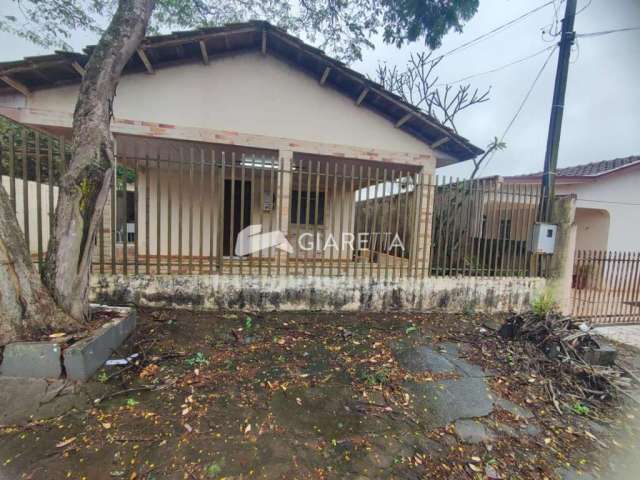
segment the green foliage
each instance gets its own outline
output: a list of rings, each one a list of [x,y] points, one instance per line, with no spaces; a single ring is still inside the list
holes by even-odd
[[[116,170],[116,184],[118,190],[126,190],[126,184],[130,184],[135,183],[136,178],[136,174],[134,170],[130,168],[126,167],[122,165],[117,165]]]
[[[207,466],[206,471],[206,475],[209,477],[215,477],[219,475],[222,471],[222,467],[219,463],[215,462],[214,462]]]
[[[546,318],[547,315],[553,312],[557,309],[557,304],[552,293],[547,288],[544,292],[538,295],[532,300],[531,304],[531,308],[534,314],[540,318]]]
[[[204,365],[209,365],[209,362],[202,352],[198,352],[193,355],[185,360],[185,364],[190,367],[194,367]]]
[[[251,2],[240,0],[215,1],[211,0],[157,0],[148,29],[149,34],[165,33],[169,30],[179,30],[216,26],[253,19],[265,20],[294,34],[303,36],[331,54],[347,62],[361,59],[363,49],[374,47],[371,38],[375,35],[382,35],[384,42],[401,46],[406,43],[421,40],[431,49],[439,47],[443,36],[451,30],[461,31],[463,26],[477,11],[479,0],[430,0],[403,2],[392,0],[355,0],[347,1],[307,0],[300,2],[289,0],[259,0]],[[13,13],[0,16],[0,31],[5,31],[47,48],[56,47],[71,51],[70,40],[73,32],[85,31],[98,37],[106,26],[106,20],[112,17],[117,6],[117,0],[19,0],[19,7],[8,9]]]
[[[390,373],[388,369],[383,367],[373,372],[364,373],[361,377],[364,382],[372,386],[377,385],[384,385],[388,383],[390,379]]]
[[[101,383],[106,383],[109,377],[107,373],[103,370],[101,371],[100,371],[97,377],[97,380]]]
[[[245,318],[244,327],[246,330],[250,330],[252,328],[253,322],[252,318],[249,316],[248,316]]]
[[[588,415],[590,411],[589,407],[588,407],[583,404],[579,402],[577,402],[572,406],[572,410],[575,414],[584,416]]]
[[[405,328],[405,334],[407,334],[407,335],[413,332],[417,331],[417,327],[414,325],[412,324]]]
[[[133,398],[128,398],[126,401],[126,405],[129,407],[133,407],[139,404],[139,401]]]

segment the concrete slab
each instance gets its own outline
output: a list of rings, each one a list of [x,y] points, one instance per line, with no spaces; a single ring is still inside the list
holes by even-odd
[[[465,419],[461,419],[454,423],[455,432],[462,442],[471,444],[484,443],[491,443],[495,438],[492,432],[484,425],[475,420]]]
[[[469,377],[463,377],[456,380],[446,380],[422,383],[406,382],[405,386],[412,396],[416,411],[420,413],[421,419],[429,428],[439,428],[462,418],[468,418],[483,417],[489,415],[493,410],[494,403],[486,382],[483,378]]]
[[[122,317],[111,320],[87,337],[65,349],[63,353],[63,358],[67,379],[85,381],[102,365],[123,342],[133,330],[136,324],[136,311],[128,308],[114,308],[110,309],[119,312]]]
[[[59,378],[62,372],[61,359],[61,346],[55,342],[19,342],[9,344],[5,346],[3,354],[3,360],[0,366],[0,375],[4,376],[26,378]]]

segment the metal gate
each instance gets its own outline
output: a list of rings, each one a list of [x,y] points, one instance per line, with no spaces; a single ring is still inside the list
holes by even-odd
[[[594,325],[629,324],[640,323],[640,252],[582,251],[577,251],[574,264],[572,292],[572,303],[573,315],[577,318],[587,320]]]

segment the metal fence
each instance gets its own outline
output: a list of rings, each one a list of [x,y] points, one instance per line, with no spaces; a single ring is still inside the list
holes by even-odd
[[[573,315],[579,318],[588,320],[594,324],[624,324],[640,322],[640,252],[577,251],[574,264],[572,292],[573,302]]]
[[[318,275],[375,278],[379,280],[433,276],[546,276],[548,258],[530,254],[526,245],[537,217],[540,194],[538,187],[502,184],[494,179],[459,181],[420,173],[417,166],[360,161],[350,159],[296,154],[290,159],[279,158],[277,152],[201,143],[173,142],[170,148],[160,148],[160,140],[118,136],[118,151],[111,192],[95,242],[92,272],[112,274],[166,274]],[[59,183],[69,155],[64,140],[5,120],[0,125],[2,140],[0,172],[33,256],[38,265],[43,260],[51,228]]]

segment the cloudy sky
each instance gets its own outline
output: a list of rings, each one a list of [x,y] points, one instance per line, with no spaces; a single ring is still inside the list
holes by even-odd
[[[640,30],[579,39],[572,53],[559,159],[559,166],[565,166],[640,154]],[[452,81],[499,67],[535,53],[554,43],[540,32],[557,18],[554,6],[549,5],[514,26],[468,48],[446,57],[439,65],[438,75],[442,81]],[[544,53],[500,71],[470,79],[471,83],[481,89],[491,86],[491,100],[464,112],[457,122],[459,132],[482,148],[495,136],[500,137],[516,112],[548,54]],[[495,154],[482,171],[481,175],[526,173],[542,169],[557,57],[557,50],[540,77],[530,97],[505,138],[508,148]],[[640,26],[640,0],[579,0],[575,27],[577,34]],[[543,0],[480,0],[480,10],[465,27],[462,34],[452,32],[445,37],[441,52],[446,52],[547,2]],[[354,65],[357,70],[374,76],[378,61],[403,66],[411,52],[421,50],[416,44],[400,50],[377,41],[377,49],[365,52],[364,60]],[[0,33],[0,60],[9,60],[48,52],[25,41]],[[470,171],[469,165],[444,168],[439,173],[456,176],[466,176]],[[77,50],[96,40],[87,34],[74,36],[72,43]],[[558,18],[562,18],[564,4],[557,0]]]

